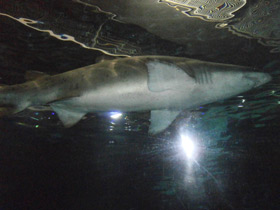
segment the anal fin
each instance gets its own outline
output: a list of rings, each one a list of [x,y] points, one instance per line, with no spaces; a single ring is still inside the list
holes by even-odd
[[[63,125],[67,128],[71,127],[80,121],[86,113],[82,112],[79,112],[75,110],[67,109],[63,107],[61,107],[55,104],[50,104],[51,108],[56,112],[60,120],[62,121]]]

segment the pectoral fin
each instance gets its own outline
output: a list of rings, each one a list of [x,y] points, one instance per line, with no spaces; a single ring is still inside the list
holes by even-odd
[[[156,134],[166,129],[175,119],[178,115],[179,115],[180,111],[160,110],[152,110],[151,113],[150,123],[149,132],[151,134]]]
[[[65,109],[64,107],[60,107],[59,105],[54,104],[50,104],[51,108],[56,112],[59,118],[62,122],[65,127],[68,128],[74,125],[81,120],[86,113],[82,112],[74,111],[76,110]]]
[[[175,90],[175,91],[179,90],[183,88],[187,85],[189,81],[194,81],[196,80],[184,71],[184,70],[177,66],[173,64],[168,63],[161,63],[157,61],[152,61],[147,63],[148,73],[148,87],[150,91],[155,92],[160,92],[168,90]]]

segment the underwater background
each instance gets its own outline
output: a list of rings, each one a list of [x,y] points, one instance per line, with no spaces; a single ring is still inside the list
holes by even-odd
[[[0,210],[43,209],[65,209],[69,210],[88,209],[128,210],[157,209],[164,210],[187,209],[280,209],[280,166],[280,126],[280,98],[279,78],[280,70],[280,1],[249,1],[204,1],[110,0],[55,0],[0,0],[0,83],[10,85],[25,82],[25,71],[34,70],[44,72],[52,75],[96,63],[101,56],[106,55],[121,57],[140,55],[165,55],[191,58],[214,62],[235,64],[252,67],[271,74],[274,79],[264,86],[229,99],[210,104],[190,111],[183,111],[168,129],[156,136],[148,135],[150,113],[91,113],[72,128],[64,128],[57,116],[48,106],[30,108],[15,115],[0,119]],[[181,143],[181,132],[187,133],[195,144],[194,157],[188,158]]]

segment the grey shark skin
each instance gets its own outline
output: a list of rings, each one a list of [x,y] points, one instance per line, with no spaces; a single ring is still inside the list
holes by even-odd
[[[58,115],[61,120],[66,127],[70,127],[75,124],[86,114],[91,112],[106,111],[144,111],[151,110],[151,123],[149,132],[154,134],[160,132],[169,126],[181,110],[190,109],[202,105],[228,98],[264,84],[271,80],[270,74],[256,72],[252,72],[251,68],[233,65],[214,63],[185,58],[162,56],[138,56],[136,57],[124,58],[106,61],[53,76],[46,76],[21,84],[0,88],[0,114],[4,115],[19,112],[30,106],[49,104]]]

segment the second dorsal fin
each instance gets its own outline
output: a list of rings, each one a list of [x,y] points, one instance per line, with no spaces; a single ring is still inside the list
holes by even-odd
[[[48,76],[51,76],[43,72],[32,70],[29,71],[26,71],[25,76],[25,78],[27,81],[36,80],[36,79]]]

